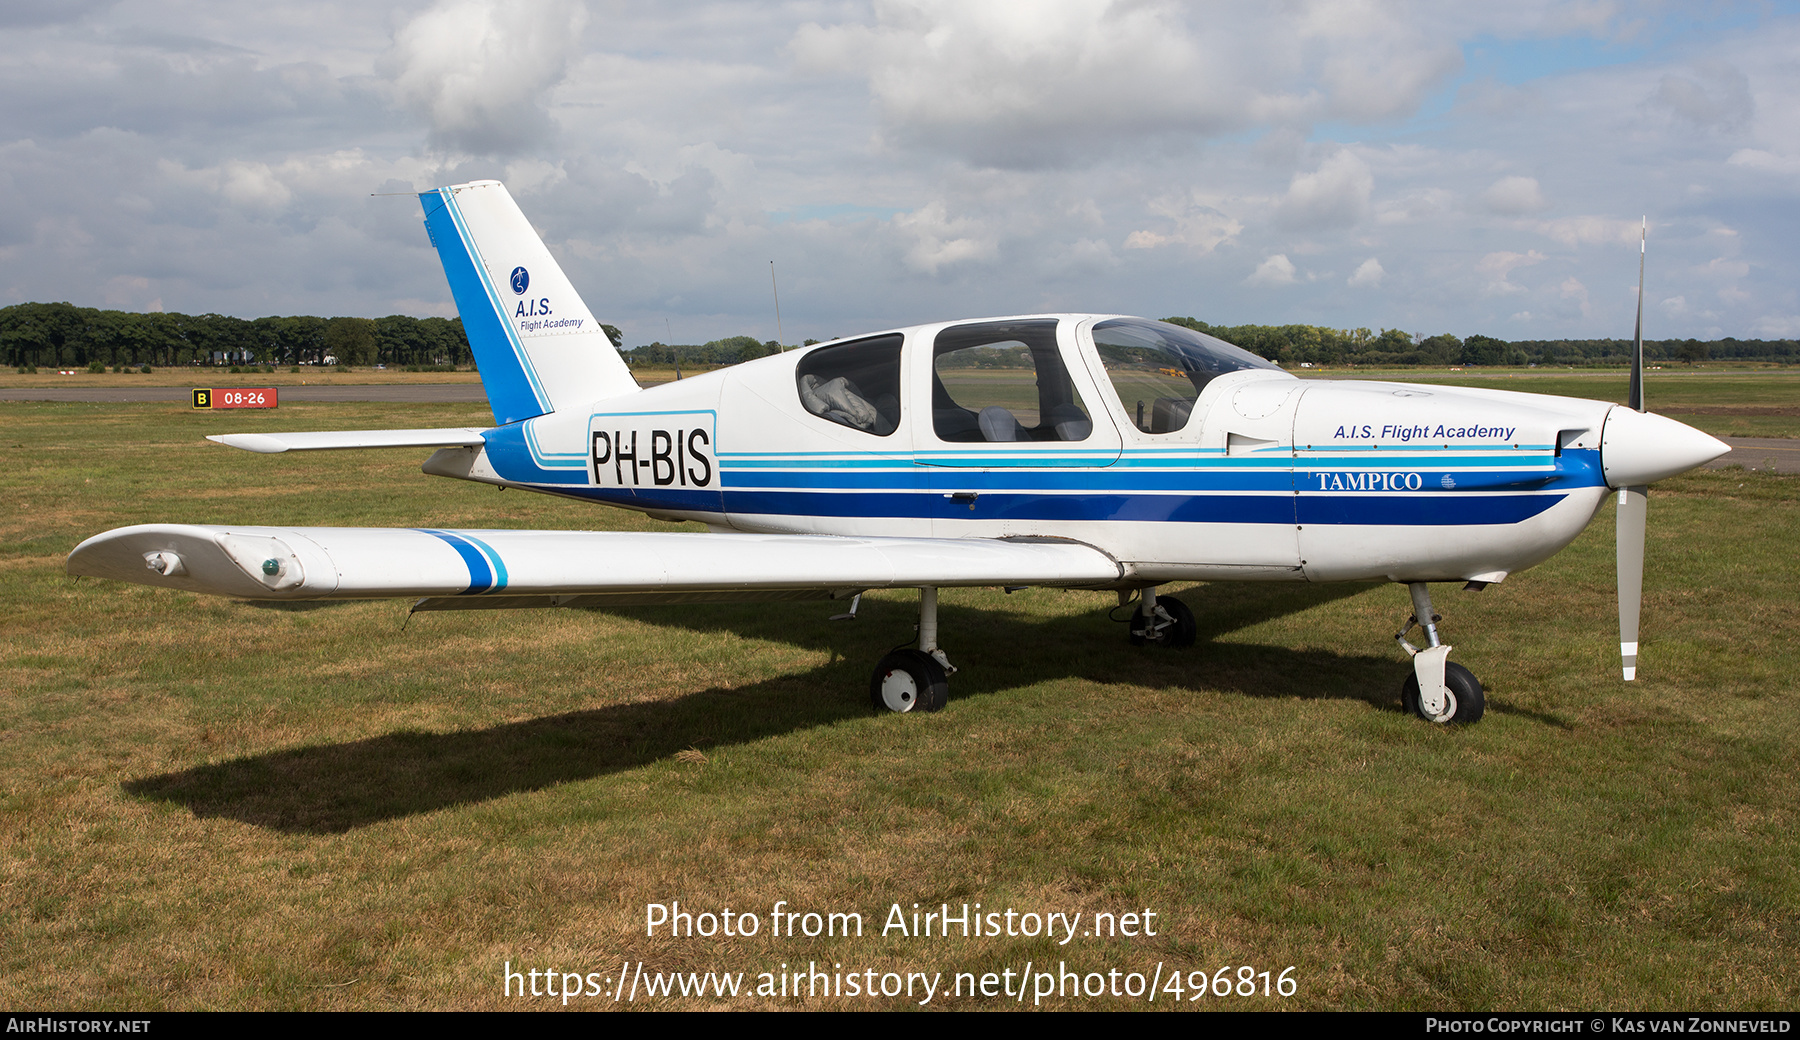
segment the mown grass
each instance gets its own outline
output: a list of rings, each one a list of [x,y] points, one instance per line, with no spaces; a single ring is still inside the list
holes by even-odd
[[[1294,998],[1208,998],[1189,1006],[1340,1008],[1792,1008],[1800,997],[1796,744],[1796,478],[1729,470],[1684,475],[1653,490],[1641,681],[1618,681],[1610,509],[1554,560],[1479,594],[1439,591],[1448,637],[1489,690],[1489,717],[1470,729],[1436,729],[1398,711],[1403,659],[1388,638],[1408,609],[1398,587],[1214,585],[1187,589],[1203,638],[1186,652],[1131,650],[1100,596],[1042,590],[945,593],[942,630],[959,671],[942,714],[876,717],[865,705],[868,668],[912,630],[914,595],[877,593],[854,622],[828,622],[838,604],[418,615],[395,603],[263,606],[64,577],[61,559],[83,536],[133,522],[660,528],[632,515],[422,476],[411,451],[254,456],[201,442],[222,420],[175,406],[0,404],[0,834],[0,1001],[13,1008],[496,1008],[560,1005],[502,995],[502,967],[615,974],[620,965],[754,973],[817,961],[859,971],[995,972],[1064,961],[1079,971],[1296,967]],[[1159,935],[1135,939],[907,938],[877,934],[890,903],[1046,911],[1156,910]],[[861,911],[870,935],[829,939],[645,937],[644,904],[679,899],[685,908]],[[482,422],[482,406],[338,405],[229,417],[230,430],[411,427]],[[905,998],[764,1000],[778,1007],[905,1006]],[[1109,997],[1049,1002],[1068,1007],[1135,1006]],[[938,1006],[1004,1005],[939,996]]]

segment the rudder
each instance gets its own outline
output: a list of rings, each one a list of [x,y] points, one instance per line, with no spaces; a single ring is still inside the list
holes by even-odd
[[[427,231],[443,265],[497,424],[509,424],[568,407],[639,390],[626,364],[502,183],[488,179],[420,192]]]

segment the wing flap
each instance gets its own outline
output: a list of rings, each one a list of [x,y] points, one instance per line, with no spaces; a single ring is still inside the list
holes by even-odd
[[[782,590],[858,590],[881,587],[1031,585],[1104,588],[1122,578],[1120,564],[1094,547],[1074,541],[849,537],[786,535],[558,531],[228,527],[142,524],[97,535],[78,546],[66,562],[69,573],[197,592],[260,599],[616,596],[620,594],[702,595]]]
[[[302,450],[339,450],[373,448],[433,448],[483,445],[483,429],[478,428],[304,432],[209,435],[207,439],[232,447],[259,453],[277,453]]]

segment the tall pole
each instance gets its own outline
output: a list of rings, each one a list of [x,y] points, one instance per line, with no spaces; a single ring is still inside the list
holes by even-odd
[[[778,333],[777,342],[780,350],[785,352],[785,344],[780,320],[778,289],[776,284],[775,263],[772,258],[770,261],[772,292],[774,298],[775,314],[777,319]]]
[[[1634,334],[1634,343],[1627,406],[1641,412],[1645,411],[1643,388],[1643,350],[1642,321],[1644,290],[1644,265],[1647,236],[1647,214],[1642,219],[1640,237],[1640,281],[1638,289],[1636,328]]]

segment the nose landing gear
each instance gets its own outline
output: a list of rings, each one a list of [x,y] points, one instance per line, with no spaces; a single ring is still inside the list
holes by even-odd
[[[1477,722],[1485,711],[1485,695],[1481,684],[1468,669],[1447,660],[1452,647],[1440,641],[1436,623],[1443,619],[1433,611],[1427,585],[1421,581],[1408,585],[1414,609],[1413,614],[1395,638],[1400,647],[1413,657],[1414,671],[1402,685],[1402,707],[1429,721],[1443,724],[1456,723],[1463,724]],[[1424,648],[1414,646],[1406,637],[1415,626],[1422,628],[1428,645]]]

